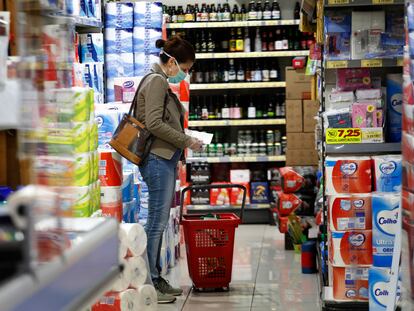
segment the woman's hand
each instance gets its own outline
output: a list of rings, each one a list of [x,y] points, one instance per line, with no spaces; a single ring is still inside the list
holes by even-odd
[[[190,144],[189,148],[194,151],[199,151],[201,150],[203,146],[203,142],[196,138],[191,138]]]

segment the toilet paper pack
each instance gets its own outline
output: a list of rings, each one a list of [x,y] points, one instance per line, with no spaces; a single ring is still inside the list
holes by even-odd
[[[333,266],[339,266],[343,267],[349,265],[372,265],[372,230],[353,230],[355,231],[339,232],[330,232],[330,261]]]
[[[133,53],[133,28],[122,29],[110,28],[105,28],[105,53],[110,54],[129,53]]]
[[[402,282],[398,281],[397,289],[391,287],[390,281],[391,275],[389,269],[378,268],[376,267],[371,267],[369,270],[369,311],[386,311],[389,304],[392,303],[393,298],[397,304],[401,297],[401,283]]]
[[[399,194],[390,194],[374,193],[372,197],[373,224],[372,235],[373,240],[372,244],[373,248],[373,266],[380,267],[391,268],[392,260],[394,250],[395,234],[397,230],[398,220],[398,210],[400,207],[400,202],[401,198]]]
[[[83,80],[86,85],[93,89],[94,97],[94,103],[99,104],[103,104],[104,85],[103,80],[103,63],[84,63],[83,66],[83,76],[84,76]]]
[[[111,79],[117,77],[130,77],[134,76],[134,53],[123,53],[121,54],[106,54],[105,59],[106,57],[106,70],[107,78]]]
[[[142,52],[138,53],[134,53],[134,73],[136,77],[140,77],[144,76],[151,70],[152,66],[152,64],[157,62],[159,60],[159,56],[158,53],[153,54],[149,54]]]
[[[157,28],[161,28],[163,19],[162,14],[162,2],[156,2],[152,3],[148,1],[146,2],[135,2],[134,7],[134,26],[138,27]]]
[[[376,156],[372,157],[373,164],[374,168],[374,180],[375,190],[379,192],[401,192],[402,164],[402,155],[387,155],[385,156]]]
[[[368,300],[369,292],[368,294],[369,280],[368,282],[369,274],[369,267],[355,267],[349,266],[347,267],[332,267],[333,283],[333,295],[336,300],[360,300],[364,301]]]
[[[361,230],[368,230],[372,229],[372,199],[370,194],[363,194],[359,195],[344,195],[330,196],[328,197],[329,205],[329,225],[331,231]]]
[[[326,194],[333,195],[340,193],[368,193],[372,191],[371,160],[369,157],[327,157],[325,162],[326,166]]]
[[[90,33],[86,34],[79,34],[81,57],[82,63],[89,62],[104,62],[104,38],[102,33]]]
[[[401,74],[388,74],[387,77],[387,136],[389,142],[401,142],[402,117],[403,96],[402,87],[403,80]]]
[[[105,28],[116,28],[120,29],[133,28],[134,24],[134,12],[133,3],[127,3],[111,2],[106,4],[105,11]]]
[[[109,143],[112,138],[113,134],[118,126],[120,122],[120,115],[119,111],[115,110],[96,110],[96,121],[98,125],[98,135],[99,149],[111,149]]]
[[[133,32],[133,37],[134,53],[143,52],[150,54],[154,54],[159,53],[159,49],[154,45],[158,39],[162,39],[162,29],[150,29],[143,27],[134,27]]]

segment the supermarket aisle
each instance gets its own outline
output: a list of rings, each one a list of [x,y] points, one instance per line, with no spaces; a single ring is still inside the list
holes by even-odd
[[[227,293],[194,293],[190,291],[191,281],[188,276],[187,263],[185,259],[180,260],[179,266],[173,269],[168,276],[173,284],[177,286],[177,279],[186,292],[175,304],[159,306],[159,311],[171,311],[176,310],[195,311],[214,310],[229,311],[236,310],[245,311],[249,310],[260,311],[270,310],[309,311],[320,310],[318,298],[318,287],[316,275],[302,275],[300,269],[300,256],[292,251],[285,251],[283,236],[278,232],[276,227],[261,225],[245,225],[237,228],[234,264],[233,269],[233,280],[231,284],[231,291]]]

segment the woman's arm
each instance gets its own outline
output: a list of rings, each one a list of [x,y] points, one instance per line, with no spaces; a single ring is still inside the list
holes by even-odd
[[[173,128],[162,120],[164,111],[164,105],[165,97],[167,93],[168,87],[162,77],[154,75],[147,85],[144,93],[145,101],[145,111],[146,125],[149,131],[155,136],[174,145],[178,148],[183,149],[190,146],[192,143],[191,137]]]

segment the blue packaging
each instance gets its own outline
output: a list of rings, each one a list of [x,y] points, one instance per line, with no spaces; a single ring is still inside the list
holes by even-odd
[[[251,203],[253,204],[268,203],[269,201],[269,190],[268,183],[266,182],[251,182]]]
[[[402,113],[403,95],[402,86],[403,80],[401,74],[388,74],[387,77],[387,142],[401,142],[402,120]]]
[[[121,54],[106,54],[106,74],[108,79],[119,77],[134,77],[134,53],[123,53]]]
[[[93,82],[94,96],[94,100],[95,104],[103,104],[104,102],[104,95],[103,97],[104,91],[104,83],[103,81],[104,77],[103,70],[103,63],[94,63],[93,70]]]
[[[391,277],[389,269],[385,269],[373,267],[369,268],[369,311],[386,311],[387,305],[392,302],[393,296],[396,302],[401,299],[401,285],[399,280],[397,287],[397,290],[391,288],[390,279]]]
[[[134,7],[134,27],[158,28],[162,28],[163,15],[162,10],[162,3],[158,2],[150,3],[152,2],[135,2]]]
[[[79,34],[81,63],[94,62],[104,62],[104,38],[102,33],[91,33],[87,34]]]
[[[114,102],[115,100],[115,85],[114,78],[107,78],[106,81],[106,101],[107,103]]]
[[[333,60],[346,60],[350,59],[351,55],[350,51],[351,31],[351,26],[352,20],[350,12],[331,11],[326,13],[324,20],[324,27],[326,36],[325,45],[325,53],[327,58]]]
[[[96,115],[95,119],[98,125],[98,143],[100,149],[111,149],[109,143],[112,137],[114,132],[118,126],[120,122],[120,113],[116,110],[105,110],[103,111],[95,111]]]
[[[127,3],[111,2],[106,4],[105,11],[105,28],[111,28],[126,29],[134,27],[134,7],[133,3]]]
[[[399,194],[383,193],[374,193],[372,196],[372,211],[373,215],[372,220],[372,232],[373,262],[373,266],[378,267],[387,268],[391,268],[394,249],[395,235],[398,228],[398,213],[400,206],[401,197]]]
[[[402,155],[386,155],[384,156],[376,156],[372,157],[374,169],[374,180],[375,190],[379,192],[401,192],[402,172]]]
[[[88,10],[87,7],[87,0],[80,0],[80,16],[82,17],[86,17],[87,15]]]
[[[160,50],[155,45],[157,40],[162,38],[162,29],[150,29],[142,27],[134,27],[133,32],[133,37],[134,53],[143,52],[147,54],[159,54]]]
[[[151,69],[152,68],[152,64],[158,62],[159,58],[158,54],[135,53],[134,53],[134,75],[137,77],[143,76],[148,73]]]
[[[95,6],[95,0],[85,0],[87,1],[86,6],[87,12],[87,16],[91,18],[96,18],[96,14],[97,8]]]
[[[106,28],[105,31],[105,53],[110,54],[133,53],[133,28],[124,29]]]
[[[133,200],[134,196],[134,176],[132,172],[128,172],[123,174],[122,193],[122,201],[125,202],[129,202]]]

